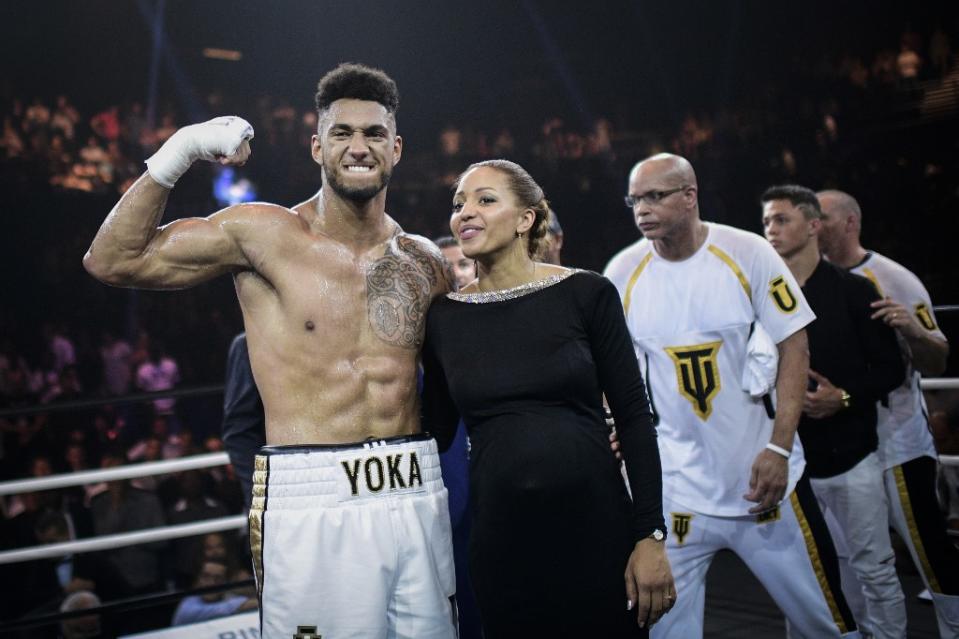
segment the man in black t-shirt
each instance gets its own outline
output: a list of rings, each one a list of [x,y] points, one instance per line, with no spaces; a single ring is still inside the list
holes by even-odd
[[[814,192],[803,187],[789,185],[769,188],[762,196],[764,235],[788,265],[818,319],[807,327],[810,355],[810,379],[799,427],[812,486],[822,506],[839,526],[830,532],[841,537],[851,552],[850,564],[859,577],[866,603],[866,619],[856,619],[862,629],[877,637],[905,637],[906,620],[904,598],[895,570],[894,556],[889,537],[881,466],[877,453],[878,444],[876,403],[902,383],[905,373],[894,332],[881,321],[873,320],[870,303],[880,298],[870,281],[839,268],[821,258],[817,239],[822,213]]]

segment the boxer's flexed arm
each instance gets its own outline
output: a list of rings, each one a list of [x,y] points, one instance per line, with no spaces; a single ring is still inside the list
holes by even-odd
[[[249,265],[240,245],[235,228],[243,228],[242,219],[250,214],[249,206],[230,207],[207,218],[182,219],[162,227],[157,226],[162,217],[170,190],[178,178],[198,159],[237,165],[244,163],[250,154],[249,140],[253,134],[252,127],[241,118],[225,117],[180,129],[147,162],[148,170],[122,197],[103,223],[84,258],[84,266],[94,277],[111,285],[163,289],[184,288]]]

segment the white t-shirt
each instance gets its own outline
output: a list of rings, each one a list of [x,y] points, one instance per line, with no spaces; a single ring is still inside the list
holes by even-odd
[[[752,322],[759,322],[777,344],[816,319],[786,265],[763,238],[728,226],[709,223],[707,240],[693,256],[677,263],[659,257],[650,241],[643,239],[612,258],[604,273],[619,289],[636,352],[659,421],[657,429],[664,476],[664,495],[694,512],[718,516],[744,516],[755,503],[745,500],[754,459],[770,440],[773,425],[761,400],[753,400],[742,386],[748,339]],[[797,436],[790,459],[788,497],[806,466]]]
[[[929,456],[935,458],[937,454],[927,418],[927,410],[923,395],[919,387],[920,373],[912,367],[909,347],[904,338],[897,331],[900,347],[907,365],[907,373],[903,384],[888,395],[888,407],[878,405],[878,417],[879,455],[885,470],[922,456]],[[922,327],[939,338],[946,339],[936,321],[930,296],[920,280],[909,270],[890,259],[877,253],[870,253],[864,261],[850,270],[871,280],[883,297],[888,297],[911,310]]]

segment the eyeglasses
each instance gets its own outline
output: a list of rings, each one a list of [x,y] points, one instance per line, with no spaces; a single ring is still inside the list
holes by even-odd
[[[658,204],[671,195],[684,190],[690,188],[687,184],[673,189],[660,191],[661,190],[653,190],[637,195],[627,195],[624,199],[625,203],[628,208],[633,209],[638,205],[640,201],[644,202],[650,205]]]

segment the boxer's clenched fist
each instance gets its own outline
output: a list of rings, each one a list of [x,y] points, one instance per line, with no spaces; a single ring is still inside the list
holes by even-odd
[[[249,141],[255,135],[252,127],[245,119],[235,116],[222,116],[203,123],[187,126],[174,133],[153,156],[146,161],[149,173],[156,182],[167,188],[172,188],[175,183],[197,159],[220,162],[225,165],[243,165],[251,154]]]

